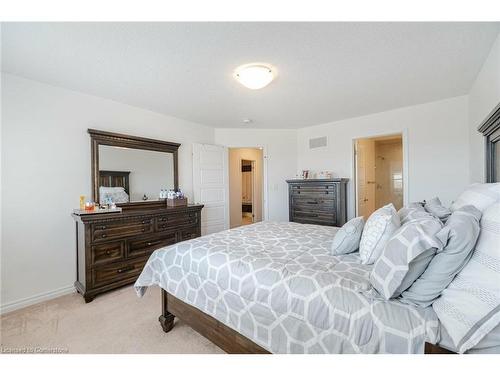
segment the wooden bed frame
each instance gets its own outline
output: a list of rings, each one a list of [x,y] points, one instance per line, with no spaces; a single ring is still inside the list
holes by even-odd
[[[162,289],[162,314],[159,318],[160,323],[165,333],[171,331],[174,326],[174,319],[176,316],[195,330],[218,346],[226,352],[232,354],[271,354],[271,353],[234,330],[228,327],[214,318],[204,313],[198,309],[182,301]],[[453,354],[453,352],[429,343],[425,343],[425,354]]]

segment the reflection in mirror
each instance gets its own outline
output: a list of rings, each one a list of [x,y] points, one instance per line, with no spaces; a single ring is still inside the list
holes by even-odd
[[[115,203],[125,203],[130,202],[158,200],[161,189],[174,189],[174,162],[172,153],[120,147],[104,145],[99,145],[99,201],[101,204],[106,203],[108,198]]]

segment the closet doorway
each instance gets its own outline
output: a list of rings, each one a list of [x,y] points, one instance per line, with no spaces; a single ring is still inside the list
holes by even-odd
[[[403,171],[404,167],[403,152],[403,140],[401,134],[376,137],[355,139],[354,144],[355,149],[356,195],[356,208],[357,216],[364,216],[365,220],[377,209],[390,203],[394,204],[396,210],[400,209],[403,205],[404,199],[404,180]]]
[[[234,228],[242,225],[246,225],[261,221],[263,216],[263,150],[259,148],[229,148],[229,181],[230,215],[230,227]]]

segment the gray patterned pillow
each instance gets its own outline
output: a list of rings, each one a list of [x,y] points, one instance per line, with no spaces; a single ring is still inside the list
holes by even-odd
[[[480,232],[479,221],[482,215],[480,211],[473,206],[469,205],[454,211],[448,220],[445,227],[440,230],[436,235],[444,247],[442,251],[439,251],[429,264],[424,273],[413,283],[409,289],[403,292],[401,300],[408,303],[424,307],[430,306],[434,300],[440,296],[442,292],[451,282],[454,278],[467,263],[470,258]]]
[[[423,205],[418,202],[414,202],[409,204],[409,205],[402,208],[398,211],[398,215],[400,219],[401,225],[405,224],[408,221],[412,219],[412,215],[414,215],[418,212],[426,213],[424,212],[426,212],[423,206]]]
[[[426,211],[432,214],[437,217],[444,222],[446,221],[451,214],[451,210],[443,206],[439,198],[435,197],[427,202],[426,203],[424,207]]]
[[[368,219],[363,230],[359,248],[360,252],[360,257],[363,264],[372,264],[377,260],[385,245],[394,232],[400,227],[400,222],[399,217],[392,203],[391,203],[375,211]]]
[[[360,241],[363,230],[364,224],[364,220],[362,216],[350,220],[339,229],[335,235],[332,245],[332,255],[336,255],[347,254],[353,252],[359,248]]]
[[[442,249],[442,244],[435,236],[443,226],[440,220],[429,215],[427,218],[423,218],[409,222],[396,231],[390,239],[384,249],[381,255],[375,263],[374,267],[370,275],[370,281],[373,287],[386,299],[397,297],[413,283],[424,271],[432,259],[438,249]]]

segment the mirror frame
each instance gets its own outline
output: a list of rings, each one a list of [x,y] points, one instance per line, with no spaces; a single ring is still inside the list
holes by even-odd
[[[116,133],[92,129],[88,129],[91,141],[91,167],[92,197],[93,201],[98,202],[99,194],[99,145],[104,145],[163,152],[173,154],[174,189],[178,190],[178,149],[182,144],[152,139]],[[116,205],[124,209],[133,208],[151,208],[155,206],[160,207],[165,206],[165,202],[157,200],[155,201],[145,201],[122,203]]]
[[[478,128],[478,131],[483,134],[485,141],[485,149],[486,153],[485,156],[486,182],[489,183],[499,182],[500,175],[500,171],[497,170],[495,161],[497,156],[496,153],[496,143],[500,141],[500,102],[490,113]]]

